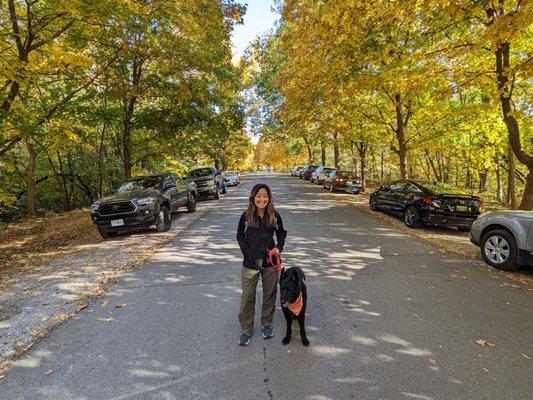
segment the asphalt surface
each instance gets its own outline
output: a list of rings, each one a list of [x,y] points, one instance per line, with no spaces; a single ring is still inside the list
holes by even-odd
[[[110,286],[107,294],[74,318],[59,326],[17,362],[0,382],[0,399],[266,399],[321,399],[533,399],[533,296],[524,288],[493,277],[475,262],[440,252],[437,248],[379,221],[340,200],[343,195],[335,195],[292,177],[259,175],[230,192],[217,206],[155,254],[143,268],[129,273]],[[287,267],[300,265],[307,275],[309,302],[306,319],[310,347],[302,347],[296,321],[293,326],[293,341],[287,346],[281,346],[285,323],[279,305],[274,318],[274,338],[264,341],[260,334],[260,287],[257,298],[255,335],[248,347],[237,346],[241,257],[235,238],[238,217],[247,204],[247,197],[254,182],[267,182],[273,190],[274,200],[288,231],[284,260]]]

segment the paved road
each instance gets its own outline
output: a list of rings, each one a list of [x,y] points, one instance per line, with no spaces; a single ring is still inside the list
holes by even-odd
[[[469,261],[440,253],[436,248],[373,219],[328,193],[292,177],[257,176],[231,193],[216,207],[155,255],[144,268],[129,273],[112,286],[106,296],[57,329],[25,355],[0,382],[0,399],[263,399],[268,400],[303,399],[318,400],[335,399],[529,399],[533,392],[533,341],[533,297],[524,288],[513,287]],[[285,250],[287,266],[299,265],[308,276],[309,302],[307,321],[310,348],[302,347],[295,323],[292,343],[281,346],[284,323],[280,309],[275,313],[275,337],[265,342],[258,333],[247,348],[236,345],[238,331],[237,312],[240,289],[240,254],[234,238],[237,222],[253,183],[260,181],[270,184],[289,233]],[[476,344],[480,338],[496,346]]]

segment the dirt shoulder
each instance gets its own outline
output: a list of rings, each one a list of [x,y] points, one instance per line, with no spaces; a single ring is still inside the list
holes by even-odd
[[[164,233],[158,233],[154,229],[142,231],[129,235],[123,235],[111,240],[101,239],[90,218],[90,213],[87,209],[26,221],[0,230],[0,379],[15,358],[36,343],[51,329],[74,315],[103,293],[117,278],[132,269],[142,266],[151,255],[218,204],[216,201],[199,202],[196,213],[179,212],[174,218],[171,229]]]

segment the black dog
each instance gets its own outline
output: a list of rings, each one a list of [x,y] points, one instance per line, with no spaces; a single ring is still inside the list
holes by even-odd
[[[282,345],[286,345],[290,342],[292,333],[292,320],[297,319],[299,324],[302,343],[307,347],[310,343],[306,336],[305,327],[305,315],[307,300],[307,293],[305,281],[305,276],[301,268],[293,267],[286,270],[282,269],[279,282],[280,284],[280,296],[282,309],[286,320],[287,328],[286,334],[282,341]]]

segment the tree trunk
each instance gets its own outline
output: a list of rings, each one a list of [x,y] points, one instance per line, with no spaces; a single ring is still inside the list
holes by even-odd
[[[510,146],[518,161],[526,166],[528,170],[527,178],[524,186],[524,190],[521,203],[519,208],[525,210],[533,210],[533,156],[529,154],[522,148],[518,123],[516,119],[512,114],[512,96],[513,82],[509,82],[510,64],[510,43],[501,43],[497,50],[495,51],[496,61],[497,84],[504,122],[507,128]],[[514,173],[508,175],[513,177],[514,183]],[[513,191],[512,196],[514,193],[514,186]],[[513,201],[511,196],[511,203]]]
[[[381,152],[380,167],[380,182],[383,182],[384,178],[384,150],[385,149],[381,148]]]
[[[333,134],[334,143],[333,141],[334,149],[334,164],[335,168],[339,169],[339,149],[338,138],[338,134],[339,133],[335,132]]]
[[[324,166],[326,165],[326,149],[323,142],[323,140],[322,138],[320,142],[321,144],[321,165]]]
[[[488,178],[488,170],[482,170],[479,174],[479,192],[484,193],[486,190]]]
[[[508,151],[509,167],[508,175],[507,198],[507,203],[511,209],[516,209],[516,187],[515,164],[515,159],[513,151],[511,146],[509,143],[508,147]]]
[[[399,157],[399,162],[401,179],[407,179],[408,175],[407,160],[407,154],[408,150],[407,145],[405,138],[405,129],[411,113],[411,104],[409,101],[406,107],[407,115],[404,116],[402,106],[403,108],[401,97],[398,92],[394,97],[395,102],[396,118],[396,127],[395,131],[396,137],[398,143],[398,147],[395,151]]]
[[[27,187],[27,211],[28,217],[33,218],[36,216],[37,209],[36,204],[36,187],[35,172],[37,156],[37,153],[35,149],[34,144],[29,141],[25,141],[26,147],[28,151],[29,157],[28,165],[25,171],[25,179]]]
[[[496,167],[495,166],[496,182],[496,197],[498,202],[502,202],[502,190],[503,192],[501,173],[499,163],[499,159],[498,155],[496,155],[494,160]]]
[[[351,143],[350,150],[352,165],[352,167],[354,171],[357,171],[357,160],[355,148],[356,146],[354,142],[352,141],[349,142]]]
[[[361,177],[363,189],[363,192],[366,186],[366,156],[368,148],[367,144],[363,142],[358,142],[360,143],[356,143],[356,145],[359,155],[360,161],[360,165]]]

